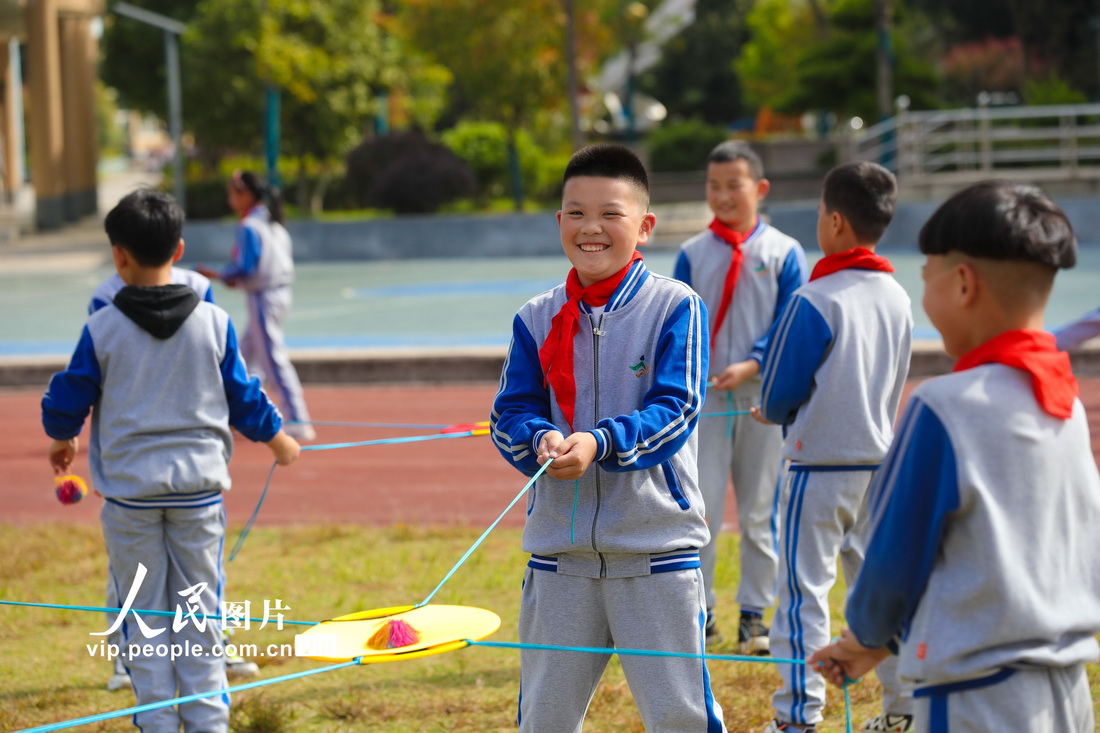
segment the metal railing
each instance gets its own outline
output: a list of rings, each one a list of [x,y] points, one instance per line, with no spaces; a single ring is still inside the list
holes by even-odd
[[[1100,104],[1025,107],[995,107],[913,112],[901,109],[895,117],[850,134],[841,143],[842,157],[847,160],[872,160],[883,164],[909,183],[927,182],[938,178],[960,181],[998,176],[1015,176],[1043,180],[1062,178],[1100,178]]]

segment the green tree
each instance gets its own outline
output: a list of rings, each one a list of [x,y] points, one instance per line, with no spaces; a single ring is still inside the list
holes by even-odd
[[[796,57],[796,81],[788,93],[778,99],[776,106],[781,111],[796,113],[814,110],[829,110],[841,118],[858,116],[866,120],[875,120],[879,114],[876,93],[876,57],[878,42],[873,0],[841,0],[830,8],[828,37],[810,44]],[[921,59],[911,50],[910,37],[902,17],[891,34],[893,53],[893,90],[895,95],[907,94],[914,109],[934,108],[939,105],[935,93],[938,81],[934,67]]]
[[[696,6],[696,21],[667,42],[663,48],[661,61],[640,79],[640,89],[665,104],[671,118],[700,119],[712,124],[728,124],[746,113],[741,79],[733,64],[748,36],[745,17],[752,0],[698,0]]]
[[[803,49],[821,35],[813,11],[808,3],[791,0],[759,0],[748,13],[745,21],[749,36],[735,62],[735,67],[740,77],[745,100],[749,105],[760,108],[777,106],[797,83],[798,75],[795,49]]]
[[[118,91],[118,101],[121,107],[153,114],[163,119],[167,119],[167,84],[164,33],[137,20],[111,12],[116,0],[108,4],[100,46],[101,53],[100,76],[104,83]],[[129,4],[187,23],[196,17],[197,6],[194,0],[128,0]]]
[[[410,42],[453,73],[455,100],[465,119],[497,122],[505,126],[515,208],[521,209],[523,200],[516,136],[520,128],[535,127],[552,115],[562,129],[567,124],[565,81],[565,16],[561,0],[531,0],[521,3],[487,3],[482,0],[407,0],[399,5],[399,24]],[[598,62],[610,41],[607,27],[599,22],[600,14],[612,0],[601,0],[577,5],[577,50],[581,77]]]

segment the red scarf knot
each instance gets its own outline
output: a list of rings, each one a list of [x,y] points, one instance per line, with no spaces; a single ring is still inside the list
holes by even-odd
[[[887,259],[864,247],[857,247],[844,252],[825,256],[816,264],[808,280],[812,281],[845,269],[861,269],[891,273],[896,270]]]
[[[984,364],[997,363],[1026,371],[1030,374],[1035,397],[1043,410],[1056,417],[1067,419],[1071,416],[1074,402],[1078,394],[1078,383],[1072,372],[1069,354],[1057,349],[1054,336],[1044,331],[1030,330],[1012,330],[1000,334],[968,352],[957,361],[953,371],[958,372]]]
[[[591,306],[601,306],[606,305],[635,262],[643,259],[641,254],[635,251],[629,263],[614,275],[587,287],[582,286],[575,268],[571,269],[566,279],[566,290],[567,300],[552,320],[550,332],[539,351],[539,357],[544,375],[545,384],[553,390],[558,404],[571,428],[574,420],[576,393],[574,370],[574,338],[579,330],[580,309],[579,304],[581,300]]]

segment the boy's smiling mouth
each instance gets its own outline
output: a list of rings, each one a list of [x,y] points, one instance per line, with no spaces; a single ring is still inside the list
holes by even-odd
[[[583,252],[599,252],[609,248],[609,244],[598,243],[594,242],[584,242],[577,245]]]

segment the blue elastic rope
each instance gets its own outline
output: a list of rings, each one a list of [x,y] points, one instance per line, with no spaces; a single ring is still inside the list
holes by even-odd
[[[43,733],[77,726],[149,711],[233,692],[237,692],[308,676],[360,664],[361,657],[354,660],[311,670],[289,674],[278,677],[190,695],[128,708],[47,725],[24,729],[14,733]]]
[[[31,607],[64,610],[70,610],[113,613],[122,612],[123,608],[53,604],[0,600],[0,605]],[[131,608],[126,611],[135,613],[154,616],[175,617],[175,611],[169,611]],[[315,626],[317,622],[288,621],[282,619],[281,624],[308,626]],[[210,619],[224,621],[225,617],[221,615],[201,614],[204,619]],[[273,620],[251,617],[246,620],[261,622],[269,622]]]
[[[373,428],[428,429],[442,429],[452,426],[444,424],[395,423],[371,422],[316,421],[288,420],[283,423],[290,424],[298,424],[318,426],[356,427]]]
[[[633,656],[646,656],[688,658],[695,658],[705,660],[734,661],[773,664],[785,664],[806,665],[806,660],[777,658],[757,656],[703,654],[606,647],[594,647],[564,646],[508,642],[474,641],[466,639],[466,643],[471,645],[513,649],[531,649],[551,651],[563,651],[587,653],[614,654]]]
[[[727,411],[712,413],[704,413],[699,416],[703,418],[718,417],[724,417],[751,414],[751,410],[738,410],[734,411]]]
[[[419,608],[427,605],[434,596],[470,556],[496,526],[550,465],[554,459],[550,457],[536,472],[502,512],[463,555],[434,589],[418,604],[413,608]]]
[[[236,541],[229,555],[228,562],[232,562],[240,551],[256,519],[265,499],[273,477],[274,472],[278,465],[276,460],[272,465],[264,485],[261,495],[251,515],[247,521],[240,535]]]
[[[471,430],[457,433],[446,433],[434,435],[418,436],[410,436],[355,442],[315,445],[302,446],[301,451],[318,451],[375,445],[394,444],[418,442],[474,436],[477,431]],[[487,430],[487,428],[481,428],[478,430]]]
[[[469,437],[476,434],[475,430],[462,432],[423,436],[409,436],[348,443],[329,444],[302,446],[300,451],[315,451],[374,445],[393,444],[416,442],[453,438]],[[228,561],[232,562],[238,554],[251,530],[266,497],[277,463],[276,461],[272,466],[257,504],[230,553]]]

